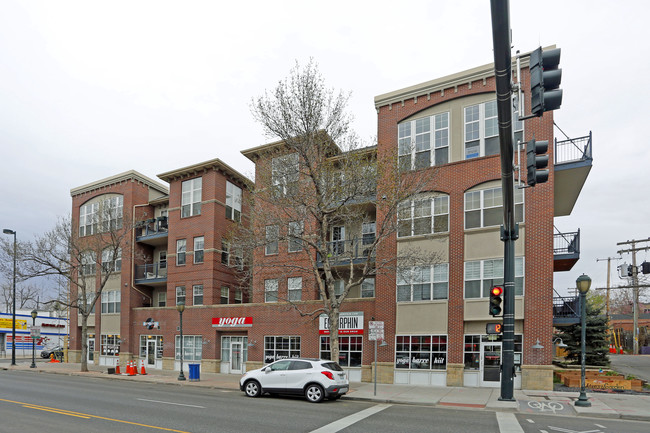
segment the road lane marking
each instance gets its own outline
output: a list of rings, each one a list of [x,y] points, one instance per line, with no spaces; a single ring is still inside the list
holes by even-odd
[[[535,422],[535,421],[531,419],[527,419],[528,422],[532,424],[536,423]]]
[[[379,404],[338,420],[313,431],[310,433],[335,433],[348,427],[353,424],[373,415],[391,406],[391,404]]]
[[[144,427],[153,429],[173,432],[178,433],[190,433],[190,432],[168,428],[161,427],[123,420],[116,419],[78,412],[69,411],[67,410],[33,404],[5,399],[0,399],[1,402],[6,402],[20,405],[27,408],[36,409],[56,413],[64,415],[77,416],[82,418],[85,417],[110,421]]]
[[[524,433],[524,431],[521,427],[518,421],[513,413],[500,412],[496,412],[496,417],[499,427],[499,433]]]
[[[608,427],[601,425],[597,424],[593,424],[596,426],[600,428],[601,429],[605,429]]]
[[[165,404],[182,406],[189,407],[200,408],[204,409],[207,407],[202,406],[185,404],[170,402],[153,400],[145,399],[138,398],[137,400],[149,402],[160,403]]]

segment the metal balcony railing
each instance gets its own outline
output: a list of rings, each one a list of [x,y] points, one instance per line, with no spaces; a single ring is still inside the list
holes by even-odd
[[[135,280],[146,280],[167,279],[167,262],[161,262],[151,264],[139,265],[135,266]]]
[[[553,297],[553,318],[554,324],[568,324],[577,323],[580,317],[580,306],[579,297],[573,296],[564,297],[559,295],[554,289],[556,296]]]
[[[554,233],[554,255],[565,254],[580,254],[580,230],[579,230],[575,232],[563,233]]]
[[[555,164],[563,164],[588,160],[592,160],[592,134],[591,130],[588,136],[575,138],[559,141],[555,139],[555,150],[554,154],[555,158]]]
[[[155,235],[168,232],[168,219],[165,215],[165,217],[152,218],[144,221],[140,221],[137,226],[136,231],[136,237],[143,237]]]
[[[327,248],[328,254],[333,263],[339,263],[344,261],[364,259],[375,256],[375,250],[370,248],[375,239],[374,236],[369,235],[363,238],[358,238],[350,240],[333,241],[327,243]],[[317,260],[318,262],[322,262],[322,256],[318,253]]]

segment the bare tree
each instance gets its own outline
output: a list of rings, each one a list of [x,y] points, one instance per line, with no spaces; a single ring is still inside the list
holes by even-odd
[[[121,267],[121,256],[129,254],[129,245],[130,229],[124,225],[122,221],[129,221],[128,217],[123,217],[121,207],[117,209],[106,200],[100,207],[99,211],[81,237],[78,227],[74,227],[71,217],[60,217],[53,229],[36,238],[33,242],[24,245],[22,256],[25,276],[34,277],[48,276],[63,280],[69,291],[55,301],[60,305],[77,311],[81,318],[81,371],[88,371],[87,362],[87,322],[111,277],[116,274],[119,279]]]
[[[339,319],[341,306],[352,289],[361,286],[366,279],[373,278],[380,273],[417,261],[423,264],[434,259],[416,250],[399,249],[399,253],[392,252],[390,240],[397,231],[397,212],[406,210],[402,205],[432,183],[433,169],[405,175],[399,172],[397,153],[378,154],[376,146],[365,146],[350,130],[351,117],[345,112],[349,95],[326,88],[316,64],[312,61],[303,69],[297,64],[288,78],[280,82],[273,91],[253,100],[251,111],[268,136],[280,140],[264,148],[265,156],[256,161],[256,188],[249,194],[251,225],[241,226],[233,239],[234,248],[253,253],[253,260],[248,260],[251,277],[269,275],[271,269],[275,276],[307,275],[313,281],[322,304],[317,308],[305,312],[306,304],[293,300],[291,290],[286,298],[258,283],[254,287],[276,297],[305,316],[315,317],[324,313],[329,318],[331,359],[339,360]],[[265,253],[277,251],[280,242],[293,252],[291,261],[264,259]],[[377,254],[383,248],[385,253]]]

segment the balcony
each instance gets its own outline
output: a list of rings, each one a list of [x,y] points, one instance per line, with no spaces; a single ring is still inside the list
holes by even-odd
[[[327,249],[331,264],[334,266],[349,265],[351,260],[353,264],[364,263],[369,256],[374,258],[375,254],[375,250],[371,250],[370,245],[374,242],[374,238],[367,237],[364,239],[358,239],[327,242]],[[317,262],[319,266],[323,265],[322,255],[318,254],[317,257]]]
[[[580,257],[580,229],[576,232],[562,233],[558,232],[554,234],[554,272],[563,272],[571,270]]]
[[[569,297],[565,297],[559,296],[556,291],[557,296],[553,297],[553,326],[566,326],[579,323],[580,319],[580,306],[579,297],[575,296]]]
[[[166,216],[162,217],[154,218],[139,222],[136,228],[136,242],[145,244],[156,247],[157,246],[167,245],[168,233],[168,220]]]
[[[555,181],[554,185],[555,209],[555,216],[563,216],[570,215],[591,169],[593,160],[592,155],[592,135],[590,131],[588,136],[581,137],[559,141],[555,139],[555,153],[554,169]]]
[[[157,263],[141,265],[137,265],[135,269],[134,283],[140,285],[144,285],[153,287],[166,286],[167,280],[167,262]]]

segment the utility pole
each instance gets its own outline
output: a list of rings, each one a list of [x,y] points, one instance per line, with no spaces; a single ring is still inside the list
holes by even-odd
[[[638,271],[636,256],[636,251],[645,251],[650,250],[650,246],[636,248],[636,243],[646,243],[650,242],[650,238],[642,240],[634,240],[617,243],[617,245],[631,245],[631,248],[625,250],[621,250],[617,252],[619,255],[623,253],[632,253],[632,281],[634,305],[633,306],[633,333],[634,337],[633,342],[633,347],[634,355],[639,354],[639,331],[638,327],[639,305],[639,294]]]
[[[607,260],[607,270],[606,303],[606,316],[609,324],[611,318],[610,315],[610,289],[611,261],[613,259],[619,259],[615,257],[609,257],[602,259],[596,259],[597,262]]]

